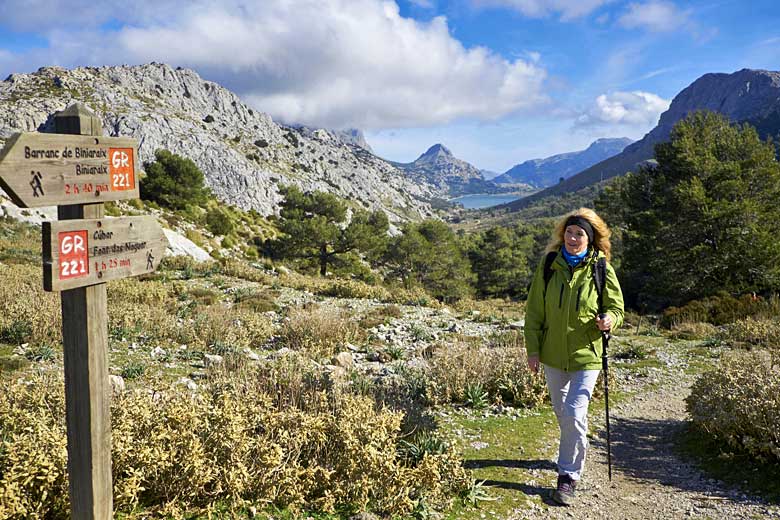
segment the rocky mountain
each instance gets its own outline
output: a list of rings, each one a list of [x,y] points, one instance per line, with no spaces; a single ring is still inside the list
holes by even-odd
[[[566,179],[601,161],[618,154],[633,141],[625,138],[605,138],[596,140],[585,150],[554,155],[547,158],[529,160],[515,166],[493,180],[493,182],[500,184],[510,184],[523,183],[538,188],[544,188],[558,183],[561,178]]]
[[[374,153],[372,149],[366,140],[362,131],[358,129],[346,129],[342,130],[322,129],[304,126],[295,126],[296,130],[309,137],[319,137],[325,132],[331,140],[337,141],[345,144],[357,146],[367,151],[372,154]]]
[[[0,144],[17,131],[45,131],[52,128],[52,115],[76,101],[83,102],[102,119],[106,135],[136,137],[139,141],[139,153],[142,160],[153,159],[155,150],[162,148],[191,159],[203,170],[207,184],[221,200],[245,209],[252,208],[265,215],[273,214],[280,200],[277,185],[294,184],[305,190],[324,190],[349,200],[357,206],[385,210],[393,223],[430,216],[432,211],[427,201],[436,196],[436,189],[427,183],[411,181],[396,168],[374,155],[360,144],[362,134],[347,135],[323,129],[306,131],[277,124],[271,117],[244,104],[238,96],[217,84],[203,79],[194,71],[157,63],[147,65],[72,69],[47,67],[30,74],[13,74],[0,83]]]
[[[357,146],[373,154],[374,153],[367,141],[362,131],[358,129],[347,129],[334,131],[334,132],[343,142]]]
[[[411,163],[391,163],[405,173],[408,178],[417,183],[424,184],[430,184],[436,187],[441,197],[452,197],[472,193],[494,193],[508,190],[485,180],[480,170],[469,163],[455,157],[450,150],[441,144],[435,144]]]
[[[513,209],[520,209],[541,198],[572,192],[617,175],[622,175],[654,157],[654,146],[658,143],[668,140],[673,125],[690,113],[700,110],[708,110],[721,113],[735,123],[747,123],[755,126],[762,138],[780,135],[780,72],[774,71],[744,69],[733,73],[709,73],[699,78],[675,96],[668,110],[661,115],[658,125],[640,140],[626,147],[620,154],[600,162],[560,183],[528,197],[509,203],[506,207]]]
[[[482,169],[480,172],[485,180],[492,180],[497,177],[501,175],[501,173],[499,172],[494,172],[496,171]]]

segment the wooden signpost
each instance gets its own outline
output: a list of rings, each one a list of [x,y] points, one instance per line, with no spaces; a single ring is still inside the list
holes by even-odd
[[[81,204],[138,198],[139,194],[136,171],[137,155],[137,145],[135,140],[127,138],[77,136],[34,133],[19,133],[10,138],[0,155],[0,184],[18,206],[27,208],[46,206]]]
[[[20,133],[10,138],[0,153],[0,185],[20,207],[58,206],[58,222],[44,222],[42,240],[45,291],[61,291],[68,447],[68,464],[72,519],[109,520],[113,515],[108,365],[107,361],[108,331],[106,281],[155,271],[168,243],[153,217],[105,218],[102,201],[130,199],[139,197],[137,143],[134,139],[103,137],[101,121],[81,104],[75,104],[54,117],[55,134]]]
[[[167,241],[163,232],[153,216],[132,217],[82,220],[71,220],[43,223],[43,247],[44,289],[48,291],[61,291],[155,271],[165,252]]]

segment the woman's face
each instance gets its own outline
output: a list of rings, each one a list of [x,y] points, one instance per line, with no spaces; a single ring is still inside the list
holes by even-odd
[[[588,246],[588,239],[587,235],[583,229],[576,225],[570,225],[566,227],[564,234],[564,244],[566,249],[569,254],[580,254],[586,250]]]

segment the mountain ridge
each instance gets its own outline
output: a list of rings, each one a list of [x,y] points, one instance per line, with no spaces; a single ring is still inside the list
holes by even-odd
[[[545,158],[527,160],[514,166],[501,175],[492,180],[498,184],[525,183],[537,188],[544,188],[559,182],[560,178],[567,178],[601,161],[619,153],[627,146],[633,142],[630,138],[599,138],[583,150],[558,154]]]
[[[436,187],[442,198],[453,197],[467,194],[486,193],[498,193],[512,190],[508,188],[501,187],[483,177],[482,171],[471,164],[454,156],[450,149],[439,142],[431,146],[414,161],[410,163],[389,162],[394,166],[405,173],[407,177],[415,182],[431,184]]]
[[[140,161],[154,160],[154,151],[163,148],[193,160],[204,173],[207,184],[220,200],[244,209],[254,209],[264,215],[274,214],[281,199],[278,190],[279,184],[294,184],[305,190],[328,191],[352,202],[353,206],[386,211],[392,223],[429,217],[434,214],[428,202],[436,197],[436,189],[428,184],[411,182],[393,166],[362,148],[325,129],[307,131],[278,124],[268,115],[246,105],[235,93],[202,78],[194,71],[158,63],[144,65],[76,68],[44,67],[33,73],[13,74],[0,84],[0,142],[19,131],[51,131],[53,114],[78,101],[83,102],[102,120],[105,135],[138,137]]]
[[[699,110],[709,110],[723,114],[734,123],[748,123],[756,127],[761,137],[777,136],[780,131],[780,72],[760,69],[742,69],[733,73],[708,73],[701,76],[674,97],[668,110],[661,114],[658,124],[640,140],[628,146],[619,154],[594,165],[559,184],[552,186],[533,195],[507,204],[501,207],[514,211],[521,209],[543,198],[573,192],[615,176],[622,175],[636,168],[646,161],[654,159],[654,145],[669,139],[673,125],[690,113]]]

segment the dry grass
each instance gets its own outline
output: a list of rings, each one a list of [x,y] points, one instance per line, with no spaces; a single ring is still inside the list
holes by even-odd
[[[316,306],[305,309],[291,309],[278,333],[279,344],[296,351],[303,351],[315,358],[330,357],[345,347],[346,343],[361,343],[364,339],[364,333],[355,320],[345,312],[328,307],[320,307]]]
[[[172,387],[156,387],[154,393],[147,390],[130,391],[112,400],[112,447],[115,511],[135,517],[186,518],[205,513],[217,506],[264,508],[269,505],[296,510],[326,511],[373,511],[393,517],[408,517],[417,506],[442,509],[469,483],[465,471],[450,449],[412,463],[397,453],[402,415],[376,408],[370,399],[344,394],[335,400],[320,392],[307,393],[304,408],[278,404],[251,371],[204,382],[196,396]],[[63,386],[62,378],[30,373],[26,379],[0,382],[0,514],[1,518],[66,517],[69,508],[67,487]]]
[[[462,402],[468,390],[478,387],[484,391],[490,401],[529,407],[538,405],[544,398],[546,389],[543,377],[531,373],[527,367],[527,359],[521,333],[516,330],[490,337],[487,344],[471,341],[458,341],[452,344],[444,345],[435,350],[430,361],[431,370],[429,375],[428,394],[432,401],[440,403],[453,401]]]
[[[21,264],[5,265],[0,264],[0,342],[16,345],[28,342],[32,346],[61,344],[61,309],[59,295],[55,293],[48,293],[42,290],[42,275],[40,267]]]
[[[674,339],[691,340],[701,340],[713,338],[717,336],[720,330],[715,326],[711,324],[703,322],[683,322],[673,326],[669,334],[670,337]]]
[[[686,400],[688,412],[699,429],[734,450],[748,453],[762,462],[780,462],[780,377],[780,367],[773,365],[767,351],[739,352],[725,357],[718,370],[707,372],[695,382],[691,394]]]

